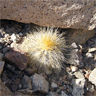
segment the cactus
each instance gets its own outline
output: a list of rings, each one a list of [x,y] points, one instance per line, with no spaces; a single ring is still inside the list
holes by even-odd
[[[39,68],[44,68],[42,69],[50,68],[55,69],[55,68],[60,70],[62,68],[62,64],[66,61],[66,59],[64,55],[64,51],[65,52],[67,47],[66,45],[66,41],[64,37],[63,38],[63,34],[60,34],[56,28],[55,30],[52,28],[41,28],[40,30],[39,28],[37,32],[27,34],[27,35],[24,39],[21,45],[21,49],[26,52],[28,57],[29,57],[29,61],[30,65],[35,66],[37,66]]]

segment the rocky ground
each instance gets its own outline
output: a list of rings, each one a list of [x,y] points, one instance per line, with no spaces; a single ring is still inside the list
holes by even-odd
[[[31,29],[31,31],[37,26],[33,24],[28,24],[18,23],[13,21],[9,21],[3,20],[1,21],[0,22],[0,68],[0,96],[5,96],[9,95],[14,96],[39,96],[96,96],[96,50],[96,31],[94,28],[95,32],[95,35],[84,44],[82,45],[78,44],[75,42],[74,41],[71,45],[72,50],[70,54],[71,54],[71,57],[68,64],[65,64],[66,67],[65,68],[61,70],[61,72],[57,74],[57,73],[52,71],[44,73],[39,73],[37,68],[30,69],[32,68],[27,67],[28,59],[25,54],[25,53],[21,51],[18,45],[23,39],[24,36],[26,36],[26,32],[30,32]],[[63,30],[67,31],[64,29],[63,29]]]

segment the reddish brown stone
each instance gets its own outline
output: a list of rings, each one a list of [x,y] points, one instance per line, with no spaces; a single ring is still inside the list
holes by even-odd
[[[24,70],[27,66],[28,58],[26,55],[16,51],[9,51],[11,52],[7,52],[5,55],[5,60],[9,61],[11,63],[15,64],[20,70]]]

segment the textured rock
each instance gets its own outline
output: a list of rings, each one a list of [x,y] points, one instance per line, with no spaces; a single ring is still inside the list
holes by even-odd
[[[35,74],[30,77],[32,81],[32,89],[35,91],[40,91],[46,93],[48,93],[49,89],[49,84],[44,77],[39,75],[35,73]]]
[[[0,96],[14,96],[14,95],[2,82],[0,78],[0,80]]]
[[[79,79],[85,79],[83,73],[79,71],[78,71],[73,74]]]
[[[89,48],[88,52],[92,52],[96,51],[96,48]]]
[[[49,92],[46,96],[59,96],[57,93],[53,92]]]
[[[0,60],[0,76],[2,72],[4,67],[5,62]]]
[[[73,49],[71,52],[71,57],[70,55],[69,63],[74,65],[77,66],[82,67],[84,65],[82,61],[82,57],[78,49]]]
[[[64,91],[61,91],[61,95],[59,96],[69,96],[67,95],[66,94]]]
[[[56,88],[57,86],[57,84],[53,82],[51,84],[51,88]]]
[[[4,54],[0,53],[0,60],[3,60]]]
[[[74,41],[71,45],[72,48],[77,49],[78,47],[76,43]]]
[[[28,60],[27,56],[25,56],[25,55],[20,53],[20,52],[15,51],[11,51],[6,53],[4,58],[11,63],[15,64],[20,70],[24,70],[27,66]]]
[[[63,0],[64,1],[60,0],[58,3],[58,0],[52,0],[54,1],[48,0],[10,0],[10,2],[7,0],[1,0],[0,3],[0,13],[1,11],[0,19],[7,19],[19,21],[19,22],[32,23],[43,26],[52,26],[66,28],[79,28],[91,30],[95,28],[96,26],[96,0]]]
[[[94,36],[95,35],[95,31],[93,30],[89,30],[75,29],[70,29],[65,32],[69,34],[67,35],[68,37],[67,36],[68,40],[67,42],[70,44],[74,42],[79,45],[81,44],[85,44],[87,40]],[[73,47],[73,46],[72,45],[72,47]]]
[[[91,53],[86,53],[86,57],[89,58],[93,58],[93,54]]]
[[[84,88],[85,80],[83,79],[73,79],[72,82],[73,86],[73,90],[72,95],[75,96],[83,96],[84,92]]]
[[[96,68],[90,73],[89,77],[89,81],[91,81],[96,87]]]
[[[26,75],[25,74],[21,81],[21,83],[23,87],[23,89],[29,88],[27,89],[32,89],[31,79]]]
[[[71,71],[74,72],[78,70],[78,67],[74,66],[71,66]]]

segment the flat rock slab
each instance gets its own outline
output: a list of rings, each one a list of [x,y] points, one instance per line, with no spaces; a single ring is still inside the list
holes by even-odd
[[[96,87],[96,68],[90,73],[89,77],[89,81],[91,81]]]
[[[95,28],[96,28],[96,0],[58,0],[60,1],[56,0],[10,0],[10,3],[9,0],[0,0],[0,10],[1,14],[0,15],[0,19],[6,19],[13,20],[26,23],[33,23],[41,26],[45,26],[52,27],[50,26],[65,28],[71,28],[80,29],[91,30]]]
[[[30,77],[32,81],[32,89],[35,91],[39,91],[44,93],[48,93],[49,89],[49,84],[43,76],[39,76],[41,75],[35,73],[35,74]]]
[[[28,61],[28,57],[25,55],[19,52],[15,51],[11,51],[6,53],[4,58],[11,63],[15,64],[20,70],[24,70],[27,66]]]

